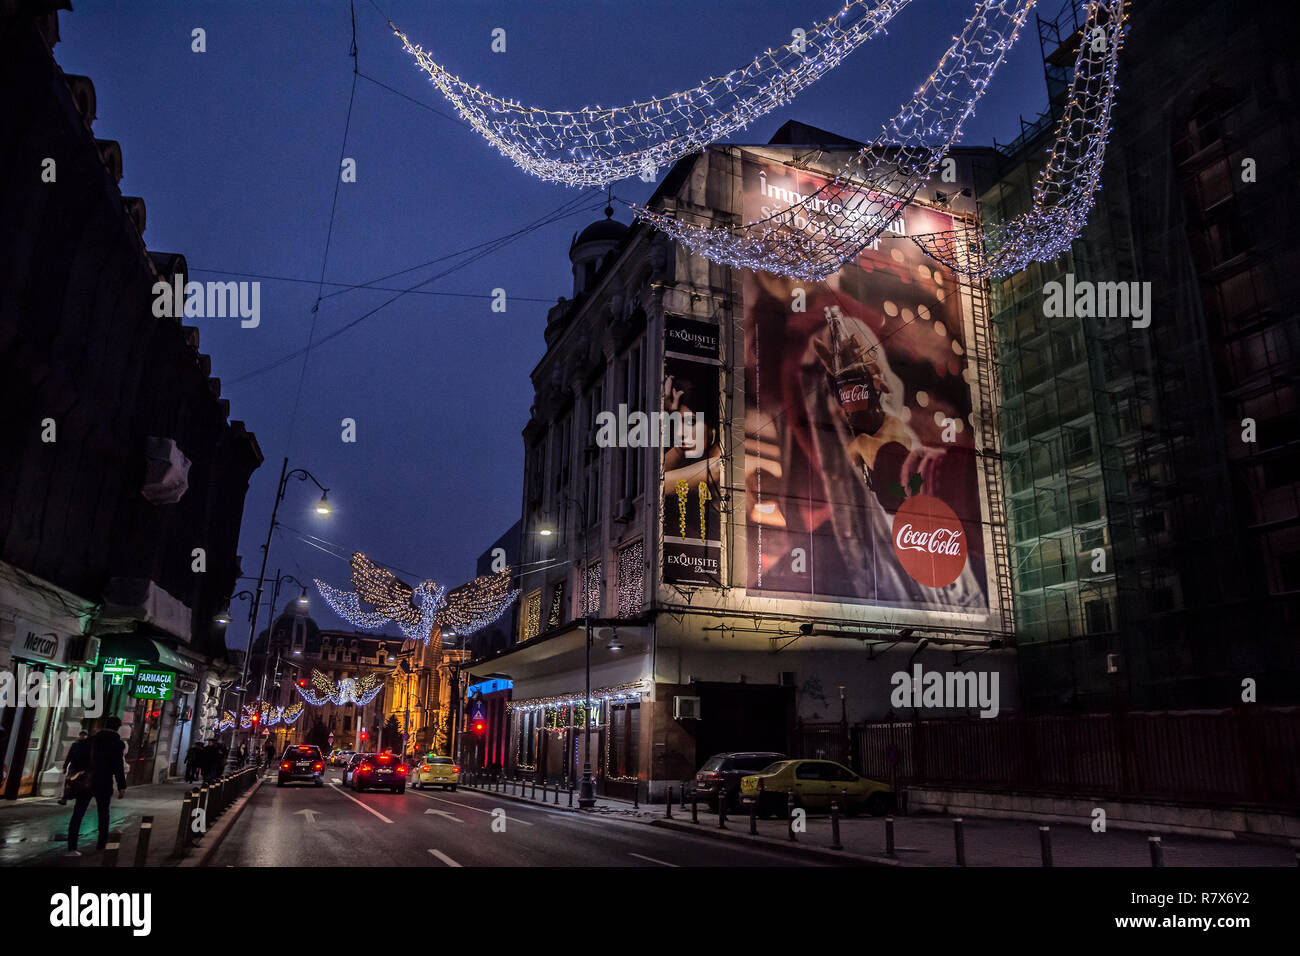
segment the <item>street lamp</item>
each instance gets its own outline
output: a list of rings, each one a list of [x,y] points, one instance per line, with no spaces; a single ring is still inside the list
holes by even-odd
[[[270,545],[274,530],[277,525],[278,509],[286,494],[287,481],[291,478],[296,478],[301,481],[310,480],[322,491],[322,496],[316,507],[317,514],[324,515],[331,513],[327,498],[328,491],[308,470],[300,469],[288,470],[288,460],[285,456],[283,463],[265,543],[255,598],[253,602],[250,623],[249,647],[245,657],[242,684],[246,682],[248,663],[256,633],[257,619],[265,584],[265,577]],[[231,756],[236,755],[233,746]],[[244,701],[241,694],[241,706]]]
[[[581,589],[585,636],[585,673],[583,767],[579,790],[578,804],[581,809],[592,809],[596,801],[590,760],[591,726],[591,648],[593,643],[589,584],[590,566],[588,542],[589,530],[585,501],[564,497],[565,502],[578,507],[583,533],[583,564],[579,582]],[[543,528],[538,531],[539,536],[548,537],[554,532],[549,528]]]

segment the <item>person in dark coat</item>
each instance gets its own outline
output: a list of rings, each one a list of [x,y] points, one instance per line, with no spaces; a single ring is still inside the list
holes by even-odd
[[[89,788],[74,787],[75,805],[68,832],[68,855],[80,856],[77,847],[81,824],[92,797],[96,801],[98,816],[98,832],[97,849],[102,850],[106,847],[110,826],[109,810],[114,781],[116,782],[118,799],[124,798],[126,787],[124,760],[126,744],[118,732],[122,722],[118,717],[110,717],[105,722],[105,728],[89,739]]]
[[[269,739],[264,745],[265,757],[265,766],[269,767],[275,759],[275,748]]]
[[[194,782],[201,772],[203,745],[198,741],[193,741],[186,754],[185,761],[185,779],[187,783]]]
[[[61,805],[66,805],[69,797],[73,795],[73,783],[72,778],[74,774],[89,770],[90,766],[90,751],[89,734],[83,729],[79,734],[78,740],[70,746],[64,763],[64,785],[62,794],[57,802]]]

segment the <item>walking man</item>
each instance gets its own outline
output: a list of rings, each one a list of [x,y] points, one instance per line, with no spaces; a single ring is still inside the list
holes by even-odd
[[[92,797],[97,805],[98,821],[97,850],[106,848],[110,824],[109,809],[114,783],[116,781],[118,799],[124,798],[126,786],[124,767],[125,743],[118,732],[121,725],[120,718],[113,716],[105,720],[105,728],[89,740],[89,788],[75,790],[75,805],[68,832],[68,856],[81,856],[77,849],[79,833],[82,821]]]
[[[77,785],[72,778],[76,774],[90,771],[90,745],[87,731],[81,730],[77,740],[70,747],[64,763],[64,786],[60,797],[57,802],[61,805],[66,805],[70,796],[75,796],[74,789]]]

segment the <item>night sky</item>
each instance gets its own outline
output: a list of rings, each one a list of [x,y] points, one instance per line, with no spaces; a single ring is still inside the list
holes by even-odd
[[[617,104],[683,89],[741,64],[833,11],[833,0],[712,0],[708,3],[478,2],[355,0],[359,72],[445,114],[441,116],[363,77],[357,80],[346,149],[341,149],[353,74],[349,2],[78,2],[61,16],[56,58],[65,72],[90,75],[98,94],[96,137],[120,141],[124,162],[123,192],[146,199],[148,248],[185,254],[195,281],[261,278],[261,326],[242,329],[237,319],[192,319],[233,411],[256,435],[267,460],[250,482],[240,547],[245,574],[256,575],[282,458],[311,471],[329,489],[335,512],[323,519],[311,511],[319,494],[310,483],[290,482],[268,568],[347,587],[347,563],[312,546],[294,532],[319,536],[344,554],[359,549],[385,565],[453,587],[473,576],[475,558],[521,515],[522,428],[534,395],[528,375],[543,354],[545,311],[572,287],[566,251],[573,233],[601,215],[605,194],[552,185],[521,172],[463,124],[386,26],[388,18],[453,72],[495,94],[558,110]],[[857,139],[869,139],[930,71],[973,6],[971,0],[915,0],[889,27],[789,105],[733,139],[761,143],[792,118]],[[965,132],[964,146],[1010,140],[1044,106],[1045,86],[1032,19]],[[302,378],[341,154],[357,160],[358,182],[339,186],[325,280],[356,285],[445,256],[441,261],[376,283],[397,291],[454,269],[406,296],[323,342],[395,295],[395,291],[324,289]],[[501,247],[463,252],[548,217],[567,203],[578,211]],[[234,605],[228,645],[242,647],[247,640],[246,603]],[[643,202],[653,187],[634,178],[615,184],[615,196]],[[312,614],[323,627],[343,626],[313,590]],[[508,312],[490,311],[491,290],[507,289]],[[207,53],[191,53],[191,29],[206,29]],[[507,30],[507,53],[490,52],[491,30]],[[356,419],[358,442],[342,443],[340,420]]]

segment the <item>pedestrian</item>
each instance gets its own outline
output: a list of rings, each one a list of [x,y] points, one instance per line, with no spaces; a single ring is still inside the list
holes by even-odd
[[[124,768],[124,757],[126,746],[119,733],[122,721],[114,716],[105,720],[105,728],[89,739],[89,769],[78,775],[74,788],[75,804],[68,831],[68,856],[81,856],[77,849],[79,833],[82,821],[92,797],[97,805],[98,825],[97,850],[105,849],[108,838],[110,821],[109,810],[114,781],[116,782],[118,799],[125,798],[126,782]]]
[[[248,751],[247,744],[241,744],[238,749],[237,756],[237,766],[241,768],[246,764]]]
[[[60,797],[57,801],[59,805],[66,805],[72,790],[72,774],[90,770],[90,746],[87,732],[83,729],[79,734],[78,739],[70,746],[64,762],[64,786]]]
[[[273,745],[269,739],[264,746],[266,761],[266,765],[269,767],[275,759],[275,750]]]
[[[192,742],[186,754],[185,761],[185,779],[188,784],[194,782],[200,774],[203,748],[201,742],[196,740]]]

